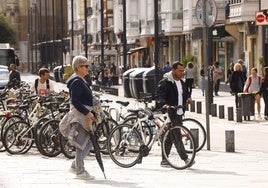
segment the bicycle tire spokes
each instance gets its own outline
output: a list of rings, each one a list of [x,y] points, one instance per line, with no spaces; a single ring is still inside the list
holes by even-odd
[[[119,166],[126,168],[134,166],[137,163],[140,158],[140,153],[139,151],[142,144],[141,138],[138,132],[134,129],[132,129],[132,125],[124,124],[120,125],[115,128],[114,128],[109,137],[108,142],[108,148],[109,154],[112,160]]]
[[[189,129],[193,135],[194,139],[195,139],[196,151],[197,152],[201,150],[204,146],[206,142],[206,133],[205,129],[202,124],[198,121],[194,119],[190,118],[187,118],[183,119],[183,126]]]
[[[29,124],[28,124],[25,122],[16,122],[8,126],[4,135],[4,145],[7,151],[11,154],[23,154],[27,152],[32,146],[34,141],[33,136],[33,131],[31,130],[29,130]]]
[[[182,126],[176,126],[174,127],[173,127],[164,134],[163,138],[162,149],[164,153],[164,155],[169,164],[174,168],[180,170],[187,168],[191,166],[193,161],[194,161],[196,151],[195,150],[194,140],[192,135],[190,131],[186,128]],[[167,148],[166,143],[167,139],[168,141],[168,142],[172,141],[172,144],[170,153],[167,153],[165,148]],[[169,138],[168,135],[171,134],[171,138],[172,140],[168,140]],[[184,152],[180,152],[183,150],[187,151],[186,152],[186,157]],[[187,162],[184,160],[188,158]],[[178,132],[179,133],[181,134],[179,136]]]

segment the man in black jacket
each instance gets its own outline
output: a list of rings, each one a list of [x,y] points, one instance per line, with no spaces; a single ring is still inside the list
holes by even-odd
[[[179,63],[181,62],[175,61],[172,66],[172,70],[164,75],[164,78],[160,81],[158,85],[156,105],[158,109],[166,105],[176,106],[181,105],[186,106],[184,105],[189,104],[192,102],[190,94],[187,89],[185,83],[181,79],[183,78],[184,74],[184,69],[183,64]],[[174,126],[177,125],[181,125],[182,123],[182,117],[185,111],[186,110],[181,108],[177,110],[177,114],[175,116],[171,121]],[[182,142],[181,141],[180,146],[181,150],[179,151],[179,155],[181,159],[185,161],[185,163],[189,163],[188,159],[189,160]],[[165,144],[165,149],[167,156],[169,155],[172,145],[173,141],[170,134],[169,134]],[[164,159],[163,151],[162,153],[162,157],[161,166],[168,166],[168,162]],[[181,133],[177,131],[177,137],[181,139]]]
[[[20,86],[21,79],[20,74],[16,69],[16,65],[14,64],[10,64],[9,69],[10,67],[9,81],[7,85],[9,89],[12,88],[16,87],[19,88]]]

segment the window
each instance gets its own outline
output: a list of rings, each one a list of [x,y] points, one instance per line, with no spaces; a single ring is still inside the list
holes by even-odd
[[[172,12],[173,10],[172,17],[174,19],[183,19],[183,1],[173,0],[172,5],[173,9]]]

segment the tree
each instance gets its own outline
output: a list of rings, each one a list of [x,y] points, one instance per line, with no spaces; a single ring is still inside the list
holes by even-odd
[[[3,15],[0,15],[0,43],[5,43],[16,44],[16,33],[14,29],[10,26],[6,19]]]

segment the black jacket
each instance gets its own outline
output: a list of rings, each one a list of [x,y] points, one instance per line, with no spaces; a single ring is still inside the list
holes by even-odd
[[[247,78],[244,72],[240,71],[234,71],[232,74],[230,81],[230,87],[232,91],[232,92],[237,93],[243,92],[244,85]]]
[[[172,72],[170,72],[165,74],[163,79],[159,82],[157,92],[156,104],[156,108],[160,109],[163,105],[167,104],[168,105],[177,106],[178,104],[178,92],[176,84],[174,78],[173,80]],[[189,92],[188,91],[184,82],[185,81],[180,80],[182,85],[183,91],[183,103],[184,107],[186,104],[186,100],[191,97]]]

